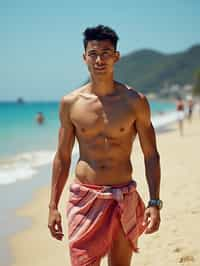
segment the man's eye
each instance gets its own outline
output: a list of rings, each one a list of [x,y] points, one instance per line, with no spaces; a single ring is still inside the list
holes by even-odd
[[[104,56],[106,58],[111,56],[111,53],[109,52],[104,52],[103,54],[103,58]]]
[[[94,57],[98,56],[97,55],[96,53],[90,53],[89,56]]]

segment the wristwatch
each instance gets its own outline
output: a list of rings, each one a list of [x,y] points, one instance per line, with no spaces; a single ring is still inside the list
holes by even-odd
[[[162,209],[163,205],[163,201],[159,199],[153,199],[149,200],[147,208],[150,207],[157,207],[159,210]]]

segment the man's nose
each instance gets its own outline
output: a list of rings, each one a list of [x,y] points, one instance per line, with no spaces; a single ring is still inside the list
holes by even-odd
[[[102,62],[102,57],[99,55],[97,55],[96,59],[96,63],[101,64]]]

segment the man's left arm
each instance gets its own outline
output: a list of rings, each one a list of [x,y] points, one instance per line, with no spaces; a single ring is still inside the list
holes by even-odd
[[[151,120],[150,108],[147,100],[144,95],[140,95],[135,107],[136,119],[135,123],[139,138],[140,143],[144,156],[145,167],[146,177],[149,189],[149,194],[151,202],[158,202],[160,199],[160,158],[157,149],[155,133]],[[159,206],[148,206],[145,211],[144,218],[144,223],[147,227],[145,233],[153,233],[159,229],[160,221],[160,211]]]

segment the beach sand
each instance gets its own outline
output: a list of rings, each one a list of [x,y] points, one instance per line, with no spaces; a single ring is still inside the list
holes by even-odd
[[[199,225],[200,217],[200,195],[199,191],[200,185],[199,159],[200,141],[200,120],[197,116],[190,125],[189,121],[185,121],[184,128],[184,136],[180,138],[176,123],[173,125],[166,132],[157,136],[157,143],[161,158],[162,179],[161,186],[161,197],[164,202],[164,206],[161,212],[161,226],[159,232],[151,235],[142,235],[139,241],[140,254],[134,254],[131,265],[154,266],[162,266],[187,265],[200,266],[200,229]],[[41,266],[70,265],[66,234],[65,206],[67,195],[67,189],[70,182],[70,178],[61,199],[61,209],[62,213],[65,238],[62,242],[52,239],[49,233],[47,226],[49,191],[49,187],[42,188],[36,193],[32,202],[23,208],[17,211],[18,215],[31,217],[32,221],[32,225],[30,229],[18,233],[10,239],[11,248],[14,258],[12,266]],[[134,177],[138,184],[138,189],[146,203],[148,199],[148,191],[144,171],[143,157],[137,140],[134,146],[134,150],[132,158],[134,165]],[[104,258],[101,265],[106,266],[108,261]]]

